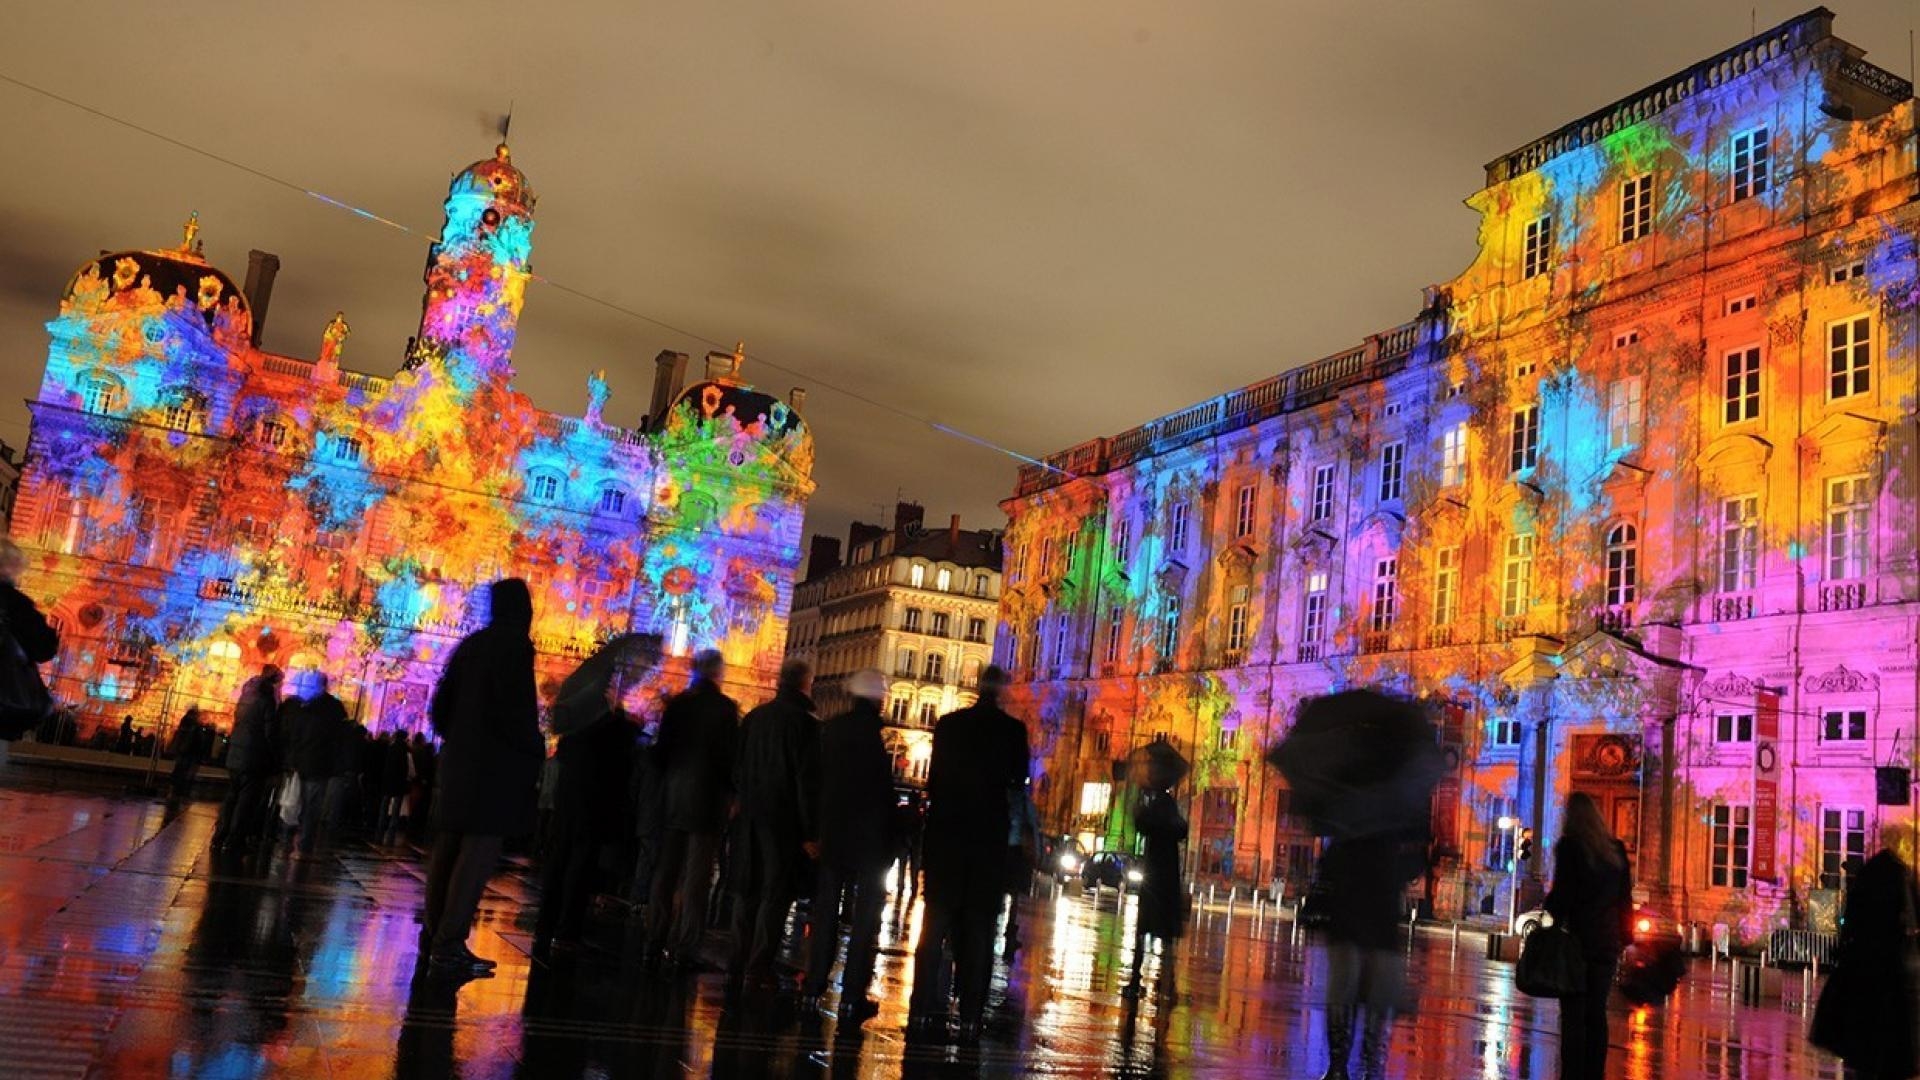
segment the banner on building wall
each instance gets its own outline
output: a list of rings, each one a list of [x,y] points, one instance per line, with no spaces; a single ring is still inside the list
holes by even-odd
[[[1753,879],[1772,882],[1778,879],[1776,862],[1779,782],[1778,746],[1780,722],[1780,694],[1762,690],[1758,695],[1754,720],[1755,757],[1754,762],[1754,794],[1751,875]]]

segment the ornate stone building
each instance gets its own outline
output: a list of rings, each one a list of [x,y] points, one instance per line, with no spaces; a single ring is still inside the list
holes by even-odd
[[[707,378],[683,389],[686,356],[661,355],[651,414],[624,425],[609,415],[606,381],[592,377],[584,417],[545,413],[512,386],[511,348],[528,281],[535,195],[505,147],[453,177],[443,233],[429,255],[420,331],[394,374],[365,374],[345,367],[349,329],[343,316],[326,326],[316,360],[280,356],[259,348],[277,258],[256,252],[244,288],[204,259],[194,220],[178,249],[111,253],[86,262],[68,285],[55,319],[11,532],[32,558],[23,586],[60,624],[64,648],[51,670],[56,697],[81,709],[82,727],[132,714],[142,726],[194,706],[223,715],[240,681],[264,663],[327,671],[343,697],[376,728],[421,728],[426,698],[448,648],[481,618],[487,582],[516,574],[533,585],[541,682],[548,688],[601,639],[627,629],[661,633],[676,658],[708,644],[724,650],[743,696],[764,697],[780,658],[812,462],[812,439],[796,408],[742,382],[739,354],[709,356]],[[685,667],[671,663],[659,679],[678,679]]]
[[[1287,791],[1261,758],[1304,697],[1351,684],[1385,684],[1432,702],[1453,765],[1435,803],[1434,873],[1423,889],[1439,912],[1504,913],[1511,870],[1527,901],[1548,869],[1543,859],[1513,867],[1511,817],[1549,847],[1568,791],[1593,793],[1632,851],[1643,897],[1750,939],[1792,920],[1823,924],[1845,864],[1892,830],[1911,855],[1911,792],[1901,787],[1878,806],[1875,766],[1913,764],[1920,592],[1916,577],[1916,135],[1913,89],[1831,33],[1831,13],[1816,9],[1494,159],[1470,205],[1479,215],[1478,252],[1462,275],[1428,291],[1419,317],[1361,345],[1027,468],[1012,499],[1001,655],[1015,669],[1042,754],[1041,805],[1056,826],[1110,844],[1131,843],[1113,761],[1163,734],[1198,764],[1189,789],[1196,871],[1303,888],[1314,846],[1287,814]]]

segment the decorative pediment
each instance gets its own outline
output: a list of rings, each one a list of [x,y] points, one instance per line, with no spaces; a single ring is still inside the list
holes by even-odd
[[[1241,540],[1225,547],[1216,558],[1216,562],[1222,569],[1230,572],[1250,569],[1258,559],[1258,551],[1251,541]]]
[[[1617,457],[1607,461],[1589,482],[1593,487],[1610,490],[1642,489],[1652,475],[1651,471]]]
[[[1389,546],[1396,547],[1400,544],[1406,525],[1406,516],[1398,512],[1386,509],[1376,509],[1367,515],[1360,524],[1359,534],[1366,538],[1379,537],[1385,540]]]
[[[1809,693],[1839,694],[1850,693],[1867,693],[1878,692],[1880,680],[1876,674],[1852,670],[1842,664],[1823,674],[1807,676],[1802,686]]]
[[[1857,413],[1844,411],[1832,414],[1801,436],[1797,443],[1799,451],[1804,459],[1812,463],[1820,462],[1829,450],[1841,451],[1843,456],[1855,459],[1872,456],[1884,442],[1890,425],[1878,419]]]
[[[1323,556],[1330,554],[1337,542],[1337,538],[1319,525],[1313,525],[1302,530],[1291,545],[1295,551],[1305,555],[1318,555]]]
[[[1176,559],[1168,559],[1158,570],[1155,575],[1156,581],[1163,590],[1174,591],[1180,590],[1184,584],[1189,573],[1188,566]]]
[[[1755,697],[1762,688],[1762,684],[1756,679],[1729,672],[1706,680],[1701,686],[1702,693],[1706,696],[1720,699],[1739,700]]]
[[[1769,460],[1774,448],[1772,442],[1748,433],[1723,433],[1710,442],[1696,458],[1696,464],[1704,470],[1717,470],[1743,465],[1764,465]]]
[[[1659,657],[1639,647],[1631,640],[1614,632],[1602,630],[1595,632],[1567,649],[1560,657],[1560,676],[1583,679],[1606,679],[1613,678],[1649,681],[1659,675],[1686,667],[1680,661]]]

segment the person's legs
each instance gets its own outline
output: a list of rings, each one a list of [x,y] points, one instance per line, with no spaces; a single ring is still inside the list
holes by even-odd
[[[686,854],[679,877],[675,916],[670,947],[683,958],[690,960],[696,956],[705,930],[715,861],[720,840],[719,834],[693,833],[687,835]]]
[[[679,882],[688,854],[689,833],[670,829],[664,833],[658,858],[652,870],[650,893],[644,925],[648,951],[656,953],[666,948],[675,909],[675,900],[679,891]]]
[[[778,837],[762,835],[754,873],[757,894],[753,908],[754,919],[752,945],[747,957],[746,972],[757,976],[771,973],[783,942],[788,913],[792,907],[793,883],[797,870],[792,852]]]
[[[1587,1051],[1585,1076],[1598,1080],[1604,1077],[1609,1048],[1607,1006],[1618,963],[1589,959],[1587,967],[1587,985],[1585,1021],[1586,1025],[1585,1040]]]
[[[733,897],[730,918],[731,942],[729,948],[727,966],[730,983],[737,988],[752,968],[758,948],[759,908],[769,885],[765,879],[765,853],[760,831],[750,824],[745,824],[736,832],[733,846],[729,853],[729,887]]]
[[[466,951],[466,942],[477,907],[487,882],[495,871],[503,845],[502,836],[464,835],[448,884],[442,916],[435,926],[432,951],[434,956],[458,956]]]
[[[424,909],[422,914],[421,953],[429,952],[436,928],[442,921],[454,869],[457,864],[462,842],[462,834],[442,830],[437,836],[429,858],[424,893]]]
[[[975,875],[969,882],[966,899],[956,926],[956,971],[960,1020],[963,1025],[977,1024],[983,1019],[991,980],[994,957],[995,931],[1003,893],[1004,877],[988,872]],[[980,869],[991,870],[990,864]]]
[[[1361,1051],[1362,1075],[1370,1080],[1378,1080],[1385,1075],[1388,1042],[1394,1011],[1398,1003],[1404,976],[1404,968],[1397,952],[1383,949],[1369,949],[1364,952],[1363,990],[1362,995],[1365,1012]]]
[[[567,849],[562,871],[561,890],[563,899],[555,932],[558,941],[577,942],[581,938],[587,913],[594,890],[594,872],[600,849],[598,843],[585,830],[570,830],[570,834],[564,842]]]
[[[224,848],[234,834],[236,821],[240,815],[239,810],[245,790],[244,783],[244,774],[236,773],[230,775],[227,790],[223,799],[212,838],[212,844],[217,849]]]
[[[809,910],[809,934],[807,971],[802,992],[813,997],[825,993],[835,957],[838,951],[841,900],[844,888],[849,883],[838,869],[823,862],[817,867],[816,888]],[[850,940],[847,963],[849,970],[853,962],[853,946]],[[843,974],[843,990],[850,977],[850,971]],[[860,887],[856,878],[853,885]]]
[[[542,865],[540,902],[534,933],[535,948],[543,948],[551,943],[564,921],[563,913],[570,903],[569,882],[573,843],[572,830],[565,830],[550,846]]]
[[[922,908],[922,916],[914,963],[914,981],[909,1004],[910,1016],[915,1019],[944,1020],[949,1013],[947,948],[953,935],[957,908],[944,893],[947,887],[943,884],[938,890],[930,890]]]
[[[1325,1020],[1330,1059],[1326,1080],[1344,1080],[1348,1075],[1356,1007],[1362,980],[1362,953],[1358,946],[1348,942],[1335,940],[1329,943],[1327,952],[1328,960],[1327,993]]]
[[[225,841],[231,846],[249,845],[260,836],[271,783],[270,775],[257,771],[240,773],[233,781],[238,794],[234,817]]]
[[[316,850],[326,811],[329,783],[324,779],[309,780],[303,777],[300,788],[301,810],[299,817],[298,851],[302,854],[311,854]]]
[[[884,868],[876,868],[854,875],[853,879],[855,891],[846,960],[842,978],[842,1004],[864,1001],[873,979],[882,919],[887,896]]]

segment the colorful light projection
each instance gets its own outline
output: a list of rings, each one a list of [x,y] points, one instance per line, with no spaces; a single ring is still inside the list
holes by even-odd
[[[1082,787],[1111,781],[1116,758],[1163,733],[1200,764],[1190,788],[1196,869],[1258,882],[1301,877],[1312,842],[1286,818],[1286,791],[1259,759],[1302,698],[1355,682],[1389,685],[1433,702],[1456,766],[1436,805],[1437,868],[1426,892],[1441,912],[1504,911],[1509,843],[1493,823],[1510,814],[1551,842],[1568,791],[1593,793],[1635,853],[1637,880],[1655,902],[1752,940],[1796,910],[1817,910],[1850,851],[1873,850],[1885,825],[1911,850],[1911,811],[1875,805],[1872,764],[1912,762],[1920,599],[1915,556],[1916,324],[1914,107],[1907,83],[1867,64],[1814,11],[1497,160],[1470,205],[1481,214],[1478,255],[1458,278],[1431,291],[1422,316],[1355,349],[1049,460],[1078,479],[1029,468],[1012,500],[1003,656],[1020,672],[1016,701],[1040,731],[1043,808],[1061,831],[1104,830],[1108,843],[1130,844],[1123,813],[1082,819]],[[1753,720],[1780,699],[1777,743]],[[1779,762],[1776,798],[1754,776],[1765,761]],[[1520,867],[1524,904],[1549,867]]]
[[[760,697],[779,662],[812,463],[811,435],[795,410],[741,383],[739,366],[692,386],[641,431],[607,422],[605,378],[590,378],[586,417],[547,414],[511,386],[510,354],[527,281],[534,194],[504,148],[452,180],[444,230],[428,261],[421,329],[403,368],[389,379],[341,368],[351,330],[343,316],[328,324],[315,362],[264,353],[250,345],[251,313],[242,290],[201,255],[195,222],[180,249],[113,254],[86,264],[71,282],[56,318],[13,529],[33,561],[23,586],[63,623],[63,651],[53,668],[57,695],[95,722],[132,714],[143,727],[194,705],[221,716],[243,680],[264,663],[324,670],[373,727],[419,729],[443,653],[482,618],[486,583],[517,574],[534,586],[541,677],[549,686],[598,641],[628,629],[661,633],[679,655],[709,644],[725,651],[742,694]],[[680,675],[676,666],[630,692],[637,703]]]

